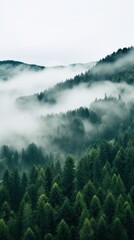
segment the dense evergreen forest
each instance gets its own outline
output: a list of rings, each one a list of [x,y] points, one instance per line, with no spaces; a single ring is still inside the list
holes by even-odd
[[[0,240],[99,240],[134,240],[134,110],[133,97],[124,95],[124,91],[126,91],[126,85],[121,85],[121,90],[118,97],[108,96],[106,94],[104,99],[97,99],[91,104],[89,108],[83,107],[64,113],[42,116],[38,119],[39,129],[38,144],[31,143],[22,148],[13,146],[4,145],[0,147]],[[51,104],[55,104],[57,94],[67,88],[73,88],[74,86],[85,82],[90,85],[93,82],[107,80],[118,83],[127,83],[127,89],[133,89],[134,77],[134,48],[125,48],[114,53],[101,60],[90,70],[86,73],[76,77],[63,83],[60,83],[53,88],[36,95],[40,103],[47,102]],[[25,103],[29,104],[32,97],[23,97],[16,101],[21,103],[21,107],[25,108]]]
[[[10,171],[6,170],[1,181],[0,188],[0,213],[1,217],[0,224],[0,239],[4,240],[9,239],[21,239],[25,240],[34,239],[52,239],[65,240],[108,239],[114,240],[121,239],[134,239],[134,149],[134,139],[126,133],[121,137],[111,142],[103,141],[97,144],[88,151],[87,154],[79,159],[75,159],[69,154],[64,163],[58,158],[55,162],[51,159],[47,159],[42,166],[35,165],[28,171],[20,172],[16,167]],[[39,151],[37,158],[41,157]],[[13,156],[15,162],[15,153]]]

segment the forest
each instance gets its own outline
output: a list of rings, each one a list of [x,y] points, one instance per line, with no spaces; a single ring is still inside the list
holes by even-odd
[[[83,75],[83,73],[74,77],[73,79],[69,79],[63,82],[61,82],[55,85],[55,86],[44,91],[30,96],[24,96],[17,99],[18,104],[23,105],[29,105],[31,100],[34,99],[37,101],[45,103],[55,104],[57,101],[58,96],[60,93],[65,91],[69,89],[72,89],[79,85],[84,83],[88,85],[88,86],[92,86],[90,85],[95,82],[108,81],[108,80],[115,83],[125,82],[129,84],[133,84],[134,82],[134,61],[133,63],[134,55],[134,47],[129,47],[131,48],[127,48],[119,49],[118,51],[111,54],[97,62],[97,64],[92,68],[85,73]]]
[[[89,88],[93,82],[110,81],[118,91],[115,96],[105,94],[105,98],[97,98],[91,103],[89,107],[83,106],[76,109],[53,114],[41,115],[38,119],[37,141],[32,140],[29,144],[17,147],[16,142],[12,141],[12,145],[4,144],[0,146],[0,240],[100,240],[134,240],[134,108],[133,99],[134,65],[133,60],[134,50],[131,46],[131,48],[120,49],[116,52],[99,61],[93,68],[84,74],[79,75],[74,78],[58,84],[42,93],[36,94],[36,99],[41,106],[48,104],[52,105],[56,104],[59,91],[73,88],[81,83],[86,83]],[[18,98],[15,103],[23,110],[32,104],[33,109],[34,107],[32,96]]]
[[[114,240],[121,239],[134,239],[134,147],[134,137],[126,133],[113,141],[102,141],[94,145],[87,154],[78,159],[74,158],[69,154],[63,163],[59,157],[55,162],[52,157],[49,159],[42,159],[42,164],[38,163],[25,171],[21,171],[15,167],[16,160],[15,155],[12,155],[14,164],[13,169],[11,162],[10,170],[5,171],[0,184],[0,213],[1,217],[0,224],[0,239],[5,240],[11,239],[15,240],[20,239],[26,240],[33,239],[58,239],[65,240],[108,239]],[[24,160],[30,161],[33,153],[29,151],[29,158]],[[38,149],[38,154],[35,159],[40,158],[41,162],[41,153]]]

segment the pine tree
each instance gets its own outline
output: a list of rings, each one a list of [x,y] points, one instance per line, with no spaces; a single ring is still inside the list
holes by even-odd
[[[125,171],[124,171],[126,168],[126,161],[125,152],[123,148],[121,147],[119,151],[117,153],[114,160],[114,165],[117,169],[120,175],[124,182],[125,178]]]
[[[113,219],[115,213],[116,205],[115,200],[112,193],[110,191],[106,197],[104,204],[104,212],[106,215],[108,223],[111,223]]]
[[[25,193],[27,189],[28,183],[28,179],[26,173],[23,173],[21,180],[20,187],[21,185],[21,199]]]
[[[54,229],[54,210],[50,204],[48,203],[46,203],[44,207],[45,208],[44,210],[45,214],[44,218],[45,216],[44,223],[44,229],[45,233],[51,233],[49,232],[53,233]]]
[[[73,224],[74,220],[74,208],[73,208],[71,203],[69,199],[67,198],[66,198],[63,203],[61,207],[60,214],[60,218],[64,219],[65,220],[67,224]]]
[[[129,147],[127,150],[126,157],[126,163],[127,161],[125,172],[125,179],[124,179],[126,184],[128,188],[129,188],[133,187],[131,186],[134,185],[134,173],[133,175],[134,169],[134,149],[133,147]],[[129,171],[129,175],[128,173]]]
[[[80,216],[79,225],[79,229],[81,229],[84,223],[85,219],[89,219],[89,212],[87,208],[85,207],[82,212]]]
[[[46,195],[41,195],[38,201],[37,206],[37,224],[39,228],[40,234],[40,238],[43,239],[46,229],[45,228],[45,215],[46,217],[45,210],[45,205],[47,200]]]
[[[103,215],[101,215],[98,221],[97,228],[97,239],[107,239],[107,227],[105,219]]]
[[[54,169],[54,175],[60,174],[61,176],[62,172],[62,169],[61,164],[59,160],[60,159],[58,159],[55,164]]]
[[[119,218],[115,218],[113,225],[113,239],[115,240],[119,239],[117,240],[127,240],[128,239],[127,234],[127,233],[121,222]]]
[[[37,199],[38,197],[37,192],[38,194],[38,189],[36,184],[31,184],[28,189],[28,193],[31,201],[32,208],[36,208],[35,207],[37,203]]]
[[[76,196],[75,205],[75,211],[77,212],[77,216],[80,216],[84,208],[86,207],[83,199],[83,194],[82,196],[81,192],[78,192]]]
[[[101,211],[101,207],[99,199],[96,195],[94,195],[90,203],[90,213],[91,217],[94,217],[95,219],[99,217]]]
[[[84,159],[82,159],[78,162],[76,172],[76,183],[77,191],[81,191],[86,183],[85,170],[84,164],[82,160]]]
[[[84,188],[83,195],[84,200],[88,208],[90,206],[90,202],[93,196],[95,195],[96,191],[94,186],[92,182],[90,180],[85,186]]]
[[[116,203],[117,201],[116,206],[116,214],[114,214],[122,220],[124,217],[124,199],[122,195],[120,194],[118,197]]]
[[[52,174],[51,169],[48,165],[45,170],[45,192],[47,196],[48,196],[51,189],[52,183]]]
[[[15,212],[16,211],[18,210],[21,199],[21,192],[20,181],[20,177],[18,169],[14,169],[11,175],[10,182],[11,180],[10,195],[10,200],[11,206]]]
[[[51,233],[47,233],[44,238],[44,240],[53,240],[53,235]]]
[[[74,161],[72,157],[70,156],[68,156],[65,162],[64,168],[63,171],[63,176],[62,183],[64,196],[66,196],[70,199],[73,199],[74,197],[74,188],[75,188],[74,184],[75,174],[74,165]]]
[[[32,213],[31,204],[27,203],[25,203],[23,207],[22,216],[22,225],[24,230],[25,230],[30,227],[32,227]]]
[[[4,203],[1,208],[1,216],[4,220],[6,223],[8,221],[12,213],[8,202],[4,202]]]
[[[20,230],[19,222],[20,224],[19,219],[19,218],[13,215],[13,216],[10,217],[7,223],[7,224],[9,239],[14,240],[18,240],[20,237],[21,233],[19,233],[23,230],[22,229]]]
[[[84,223],[81,230],[80,231],[80,240],[90,240],[88,239],[93,240],[94,234],[94,232],[91,226],[91,224],[88,219],[85,219]]]
[[[61,206],[60,205],[62,201],[62,195],[61,190],[58,184],[56,183],[54,183],[51,190],[50,195],[50,200],[51,204],[53,207],[57,206]]]
[[[32,229],[30,228],[28,228],[25,232],[23,236],[22,240],[35,240],[35,235]]]
[[[57,240],[59,239],[62,240],[70,240],[70,233],[69,228],[65,221],[62,219],[58,225],[57,230]]]
[[[129,204],[130,203],[127,203],[125,208],[124,211],[123,222],[124,220],[124,226],[126,230],[128,235],[128,239],[134,239],[134,215],[132,210]]]

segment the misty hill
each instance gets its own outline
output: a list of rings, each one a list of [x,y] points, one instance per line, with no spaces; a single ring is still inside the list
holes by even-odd
[[[29,104],[32,100],[43,103],[48,103],[53,104],[57,102],[58,95],[67,90],[72,89],[81,84],[88,84],[88,87],[89,86],[94,83],[102,81],[109,81],[117,83],[125,82],[129,84],[133,84],[134,82],[134,47],[129,48],[120,49],[116,52],[115,52],[101,60],[94,66],[85,73],[83,74],[77,75],[72,79],[66,80],[65,82],[61,82],[49,89],[28,97],[21,97],[18,102],[24,104]]]
[[[4,61],[0,61],[0,80],[6,80],[11,79],[11,78],[23,73],[28,72],[36,72],[41,71],[47,69],[53,70],[60,69],[66,69],[70,68],[75,71],[76,70],[81,69],[81,71],[87,70],[91,68],[95,63],[87,63],[83,64],[79,63],[73,64],[66,66],[57,66],[49,67],[41,66],[34,64],[29,64],[18,61],[8,60]]]
[[[40,71],[45,69],[45,67],[44,66],[40,66],[33,64],[29,64],[17,61],[9,60],[5,60],[7,61],[0,61],[0,80],[7,80],[17,75],[18,75],[23,72],[32,71]]]
[[[18,79],[2,82],[0,88],[0,169],[0,239],[5,240],[17,239],[30,240],[83,240],[87,239],[96,240],[104,239],[115,240],[134,240],[134,117],[134,99],[133,68],[133,48],[132,51],[126,50],[120,50],[101,61],[85,74],[80,75],[64,83],[60,83],[44,92],[19,99],[19,105],[14,100],[29,88],[31,92],[37,89],[32,74],[27,74],[26,85],[22,76],[22,85]],[[71,100],[66,108],[67,100]],[[54,71],[55,79],[57,71]]]

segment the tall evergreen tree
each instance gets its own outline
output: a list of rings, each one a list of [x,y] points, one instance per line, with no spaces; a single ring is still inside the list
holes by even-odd
[[[90,203],[90,213],[91,217],[96,218],[94,219],[98,218],[101,212],[101,207],[99,199],[96,195],[94,195]]]
[[[62,240],[70,240],[70,233],[69,228],[65,221],[62,219],[58,225],[57,230],[57,240],[59,239]]]
[[[74,161],[72,157],[70,156],[68,156],[65,162],[64,168],[63,171],[63,176],[62,183],[64,196],[66,196],[70,199],[73,199],[74,197],[74,187],[75,181],[74,183],[75,178],[75,174]]]
[[[81,230],[80,231],[80,240],[90,240],[88,239],[93,240],[94,236],[94,232],[91,226],[91,224],[88,219],[85,219],[84,223]]]
[[[88,208],[90,205],[90,203],[92,198],[96,193],[95,187],[91,181],[90,181],[84,186],[83,197],[85,202]]]
[[[121,222],[119,218],[117,218],[114,220],[113,227],[113,239],[115,240],[119,239],[117,240],[127,240],[128,239],[127,234],[127,233]]]
[[[46,195],[49,195],[50,189],[51,191],[52,181],[52,174],[51,169],[48,165],[45,170],[45,191]]]
[[[53,207],[60,206],[62,201],[62,195],[61,190],[58,184],[56,183],[54,183],[51,190],[50,195],[50,200],[51,204]]]
[[[22,240],[35,240],[35,235],[32,229],[30,228],[28,228],[25,232],[23,237]]]
[[[112,193],[110,191],[106,197],[104,204],[104,213],[106,214],[107,220],[108,223],[112,223],[113,218],[115,214],[116,207],[116,203]]]

